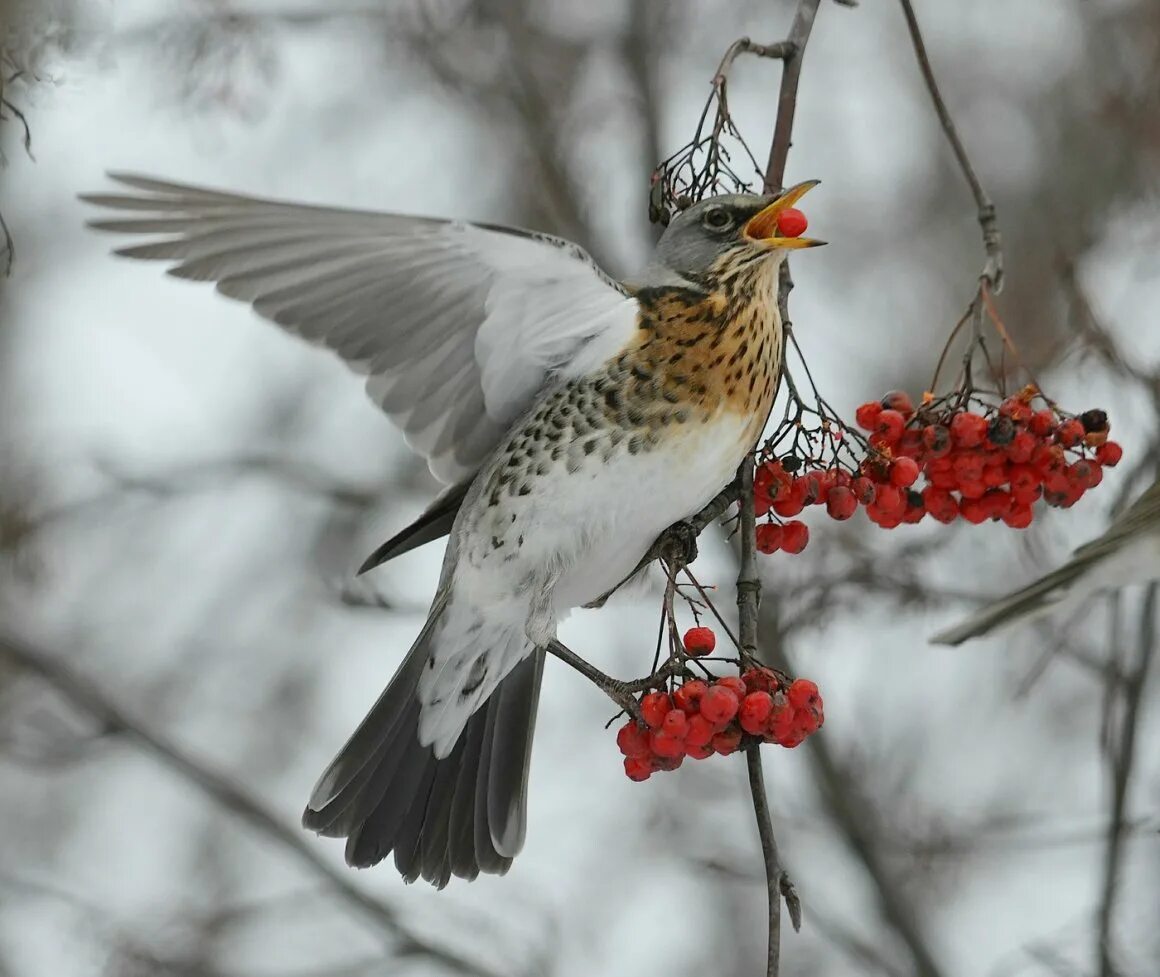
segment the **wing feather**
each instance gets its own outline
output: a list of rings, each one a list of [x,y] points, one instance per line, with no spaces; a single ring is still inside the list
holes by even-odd
[[[214,282],[223,296],[250,303],[260,315],[310,342],[329,348],[366,377],[367,394],[401,427],[408,443],[426,457],[434,476],[451,485],[471,475],[491,453],[511,423],[528,409],[538,390],[596,337],[621,330],[626,340],[636,324],[636,301],[575,245],[550,236],[511,228],[280,202],[118,173],[109,176],[131,192],[84,194],[83,200],[112,213],[89,222],[97,230],[141,237],[115,252],[127,257],[170,262],[169,273],[183,279]]]

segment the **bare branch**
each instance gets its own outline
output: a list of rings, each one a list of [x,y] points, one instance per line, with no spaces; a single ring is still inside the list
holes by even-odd
[[[792,144],[792,131],[796,107],[798,86],[802,60],[821,0],[800,0],[785,44],[791,45],[791,51],[785,55],[782,78],[778,99],[778,112],[765,175],[764,187],[766,192],[775,192],[782,187],[789,150]]]
[[[460,972],[485,977],[497,977],[494,971],[447,948],[435,945],[408,927],[393,908],[351,884],[347,873],[334,868],[307,845],[299,831],[283,822],[224,775],[202,764],[115,704],[106,693],[51,654],[14,635],[0,632],[0,653],[27,671],[33,672],[106,727],[118,731],[173,772],[205,794],[213,802],[235,814],[325,882],[340,897],[386,937],[396,954],[427,956]]]
[[[992,292],[999,293],[1003,284],[1004,263],[996,209],[977,176],[943,99],[932,69],[921,32],[910,0],[900,0],[917,60],[942,128],[951,146],[960,169],[969,186],[976,205],[978,220],[982,230],[984,248],[987,260],[981,276]]]

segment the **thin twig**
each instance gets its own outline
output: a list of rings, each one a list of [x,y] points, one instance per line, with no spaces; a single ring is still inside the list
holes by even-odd
[[[1098,953],[1100,977],[1114,977],[1118,972],[1113,962],[1112,927],[1124,844],[1128,794],[1136,753],[1137,738],[1140,722],[1142,695],[1155,654],[1158,584],[1152,583],[1147,589],[1142,605],[1139,625],[1137,662],[1124,691],[1123,709],[1116,748],[1111,759],[1112,790],[1101,903],[1098,914]]]
[[[900,0],[903,12],[919,66],[944,133],[951,146],[960,169],[969,186],[977,208],[977,217],[982,231],[984,248],[987,260],[981,276],[995,293],[1000,292],[1003,284],[1004,262],[996,209],[977,176],[943,99],[927,54],[926,47],[910,0]]]
[[[56,656],[17,636],[0,632],[0,653],[27,671],[32,672],[108,728],[116,730],[220,806],[235,814],[324,881],[332,890],[390,940],[391,946],[398,955],[423,955],[454,968],[458,972],[486,977],[497,977],[496,972],[448,948],[437,946],[410,929],[390,906],[351,884],[347,873],[335,869],[307,845],[299,831],[287,825],[227,777],[207,767],[115,704],[103,690],[71,669]]]

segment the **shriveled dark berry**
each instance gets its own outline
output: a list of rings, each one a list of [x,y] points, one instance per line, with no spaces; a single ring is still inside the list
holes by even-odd
[[[1016,424],[1007,416],[998,416],[989,424],[987,436],[991,443],[997,446],[1007,445],[1014,439],[1016,432]]]
[[[1100,409],[1092,409],[1080,414],[1079,419],[1083,426],[1085,433],[1089,433],[1102,432],[1108,430],[1108,420],[1106,412]]]

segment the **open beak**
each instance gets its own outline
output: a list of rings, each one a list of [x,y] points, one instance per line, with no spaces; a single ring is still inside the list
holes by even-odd
[[[821,246],[827,242],[803,237],[778,237],[778,214],[792,206],[821,181],[811,180],[795,185],[787,190],[748,221],[743,228],[743,234],[748,238],[772,248],[797,249]]]

